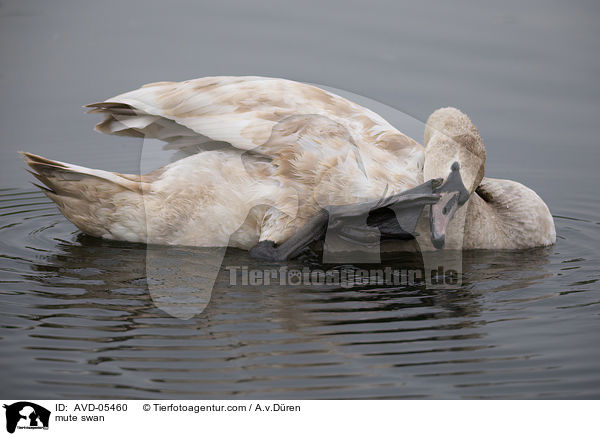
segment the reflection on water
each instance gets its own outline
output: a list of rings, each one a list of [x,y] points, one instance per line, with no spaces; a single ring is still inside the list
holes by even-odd
[[[218,271],[211,299],[194,285],[206,272],[206,249],[154,247],[148,274],[146,245],[110,242],[80,235],[39,192],[6,189],[0,194],[2,220],[0,260],[3,352],[11,357],[0,365],[7,377],[6,395],[18,398],[34,392],[41,397],[163,397],[246,398],[491,398],[598,397],[600,382],[596,369],[599,348],[589,346],[596,338],[591,314],[596,314],[600,299],[593,285],[599,277],[590,252],[579,251],[578,257],[565,255],[578,240],[597,236],[597,224],[557,217],[557,226],[563,238],[558,247],[520,252],[467,252],[464,256],[464,281],[458,289],[433,290],[420,286],[371,286],[344,288],[337,286],[232,286],[227,265],[265,269],[239,250],[228,250]],[[420,258],[389,258],[383,266],[419,268]],[[324,267],[307,259],[286,264],[291,268]]]
[[[507,0],[476,8],[466,3],[374,2],[306,1],[300,9],[286,2],[167,2],[156,0],[120,2],[118,14],[101,2],[1,2],[0,30],[3,67],[0,76],[0,294],[1,391],[10,398],[600,398],[598,329],[600,301],[598,170],[598,6],[593,4]],[[186,79],[216,74],[260,74],[326,84],[369,96],[413,114],[422,121],[438,106],[456,105],[471,116],[482,134],[488,154],[486,176],[515,179],[538,191],[555,215],[558,238],[555,248],[523,252],[463,253],[463,283],[455,289],[438,290],[417,286],[314,287],[298,286],[232,286],[225,265],[255,266],[243,251],[227,250],[221,267],[203,262],[203,251],[190,249],[148,250],[144,246],[83,238],[39,191],[29,187],[17,149],[87,166],[136,173],[152,151],[138,141],[99,135],[90,130],[95,120],[83,114],[80,106],[153,81]],[[375,109],[418,141],[423,137],[422,126],[403,125],[384,106]],[[422,259],[387,259],[390,266],[421,267]],[[197,291],[198,285],[216,272],[212,297]],[[307,258],[289,266],[319,266]]]

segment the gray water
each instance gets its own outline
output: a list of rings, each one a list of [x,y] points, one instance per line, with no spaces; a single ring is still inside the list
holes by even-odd
[[[0,345],[2,349],[0,390],[6,398],[600,398],[600,258],[598,185],[600,92],[599,9],[594,2],[419,2],[211,2],[45,2],[0,0]],[[229,285],[229,272],[220,270],[210,303],[202,313],[185,320],[170,315],[156,304],[149,291],[144,245],[103,241],[81,235],[32,184],[16,151],[24,150],[77,164],[125,172],[140,171],[141,141],[100,135],[91,131],[96,118],[84,114],[81,106],[154,81],[221,75],[253,74],[282,77],[339,88],[372,98],[423,121],[437,107],[453,105],[470,115],[483,136],[488,153],[487,176],[518,180],[538,192],[554,214],[558,237],[555,247],[521,252],[465,252],[461,287],[437,291],[420,286],[354,288],[273,286],[243,287]],[[242,251],[228,250],[223,264],[260,267]],[[193,264],[198,255],[192,248],[186,253]]]

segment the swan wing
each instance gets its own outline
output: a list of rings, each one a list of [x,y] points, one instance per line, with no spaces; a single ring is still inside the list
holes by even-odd
[[[136,90],[118,95],[103,102],[89,105],[91,111],[105,114],[105,119],[96,126],[96,130],[105,133],[164,139],[171,148],[185,147],[192,143],[197,144],[218,142],[225,143],[242,150],[252,150],[264,144],[271,137],[273,127],[286,118],[297,115],[317,115],[329,118],[347,129],[361,152],[369,152],[373,147],[402,156],[422,152],[422,147],[413,140],[397,130],[379,115],[363,107],[315,86],[283,79],[256,77],[204,77],[182,82],[161,82],[148,84]]]

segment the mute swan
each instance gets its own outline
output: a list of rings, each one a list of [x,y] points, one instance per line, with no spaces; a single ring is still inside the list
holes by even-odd
[[[406,235],[416,226],[418,234],[431,234],[431,238],[420,238],[421,249],[432,250],[448,245],[461,248],[520,248],[550,245],[555,242],[554,222],[544,202],[531,190],[516,182],[484,178],[485,150],[478,132],[466,115],[453,108],[440,109],[430,116],[425,130],[425,149],[373,112],[317,87],[287,80],[257,77],[210,77],[187,81],[154,83],[90,106],[90,112],[105,114],[105,119],[95,127],[99,132],[161,139],[171,148],[193,150],[197,153],[144,175],[121,174],[87,168],[23,153],[34,174],[47,188],[39,186],[56,203],[63,214],[84,233],[109,239],[148,243],[202,246],[232,246],[250,250],[257,257],[284,259],[296,254],[302,247],[323,235],[323,217],[332,214],[339,216],[389,207],[401,218],[403,209],[420,219],[402,230],[398,225],[393,232]],[[429,218],[419,213],[428,204]]]

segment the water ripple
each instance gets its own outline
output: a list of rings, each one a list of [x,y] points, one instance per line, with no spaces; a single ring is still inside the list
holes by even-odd
[[[147,277],[145,245],[102,241],[82,235],[60,215],[50,201],[35,190],[0,189],[0,337],[5,351],[17,365],[0,364],[8,381],[3,389],[8,396],[66,398],[169,398],[485,398],[586,398],[600,395],[600,377],[595,369],[600,353],[595,345],[600,301],[598,294],[597,224],[582,211],[582,218],[563,213],[555,216],[559,238],[556,248],[518,252],[469,252],[464,255],[463,286],[444,291],[407,286],[397,287],[339,288],[331,287],[230,286],[228,270],[219,270],[213,295],[205,311],[188,320],[173,318],[156,305],[147,287],[156,277]],[[224,264],[258,266],[240,250],[228,250]],[[199,256],[197,249],[182,249],[176,255]]]

